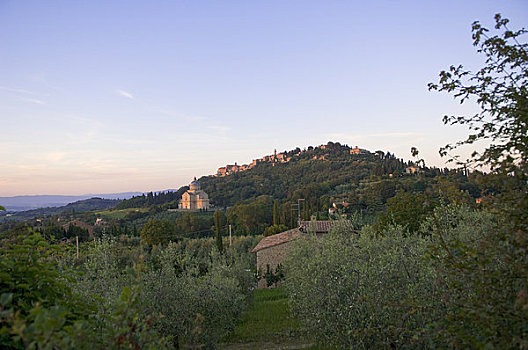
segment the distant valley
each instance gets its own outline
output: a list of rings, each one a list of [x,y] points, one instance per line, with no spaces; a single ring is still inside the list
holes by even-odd
[[[0,205],[4,206],[6,210],[11,212],[32,210],[34,209],[52,207],[60,207],[75,202],[96,197],[106,199],[128,199],[134,196],[137,196],[143,194],[140,192],[122,192],[124,193],[101,194],[90,194],[74,196],[60,195],[31,195],[7,197],[0,197]]]

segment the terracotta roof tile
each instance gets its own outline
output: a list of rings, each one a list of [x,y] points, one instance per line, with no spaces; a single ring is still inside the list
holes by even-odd
[[[328,233],[330,228],[338,222],[339,221],[324,221],[318,220],[320,221],[301,221],[301,223],[300,228],[302,232],[307,232],[311,229],[315,228],[317,234],[318,233]]]
[[[300,237],[301,233],[306,233],[312,231],[312,227],[316,229],[316,233],[328,233],[331,227],[343,221],[326,221],[321,220],[317,221],[301,221],[300,227],[293,229],[277,234],[269,236],[263,238],[251,252],[255,252],[271,247],[292,241]],[[349,220],[345,222],[349,225]]]
[[[287,231],[277,234],[269,236],[263,238],[251,252],[255,252],[274,246],[289,242],[298,238],[301,234],[298,229],[292,229]]]

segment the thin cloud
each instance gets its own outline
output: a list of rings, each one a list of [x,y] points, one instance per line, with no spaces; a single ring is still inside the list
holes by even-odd
[[[38,104],[42,105],[46,103],[45,102],[41,100],[37,99],[29,98],[25,98],[21,100],[23,100],[23,101],[31,103]]]
[[[391,133],[377,133],[365,135],[365,136],[372,137],[393,137],[397,138],[416,137],[420,137],[424,135],[422,133],[404,132],[393,132]]]
[[[353,139],[376,138],[408,138],[423,137],[424,135],[423,133],[405,132],[389,132],[387,133],[381,133],[359,134],[355,134],[355,135],[339,133],[327,134],[327,136],[331,138],[342,139],[346,139],[348,140]]]
[[[37,93],[27,90],[23,89],[6,87],[7,86],[0,86],[0,90],[8,91],[9,92],[21,94],[38,95]]]
[[[224,134],[231,130],[231,127],[225,126],[208,126],[208,128],[219,132],[220,133]]]
[[[130,99],[134,99],[134,96],[130,93],[126,91],[118,89],[117,92],[119,95]]]
[[[160,109],[153,109],[152,111],[153,113],[157,113],[168,116],[172,117],[185,119],[191,121],[197,121],[195,122],[202,121],[208,121],[208,118],[202,116],[194,115],[190,115],[183,113],[173,112],[168,110]]]

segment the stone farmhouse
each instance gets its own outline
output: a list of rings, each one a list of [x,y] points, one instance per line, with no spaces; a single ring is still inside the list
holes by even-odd
[[[293,229],[277,234],[265,237],[256,245],[252,252],[256,253],[257,261],[257,270],[261,276],[263,274],[267,271],[267,267],[269,264],[271,270],[275,271],[278,265],[283,263],[291,246],[291,242],[302,237],[304,235],[308,233],[314,233],[318,236],[328,233],[331,228],[341,221],[314,221],[301,221],[298,228]],[[266,281],[262,278],[258,283],[258,288],[266,288]]]

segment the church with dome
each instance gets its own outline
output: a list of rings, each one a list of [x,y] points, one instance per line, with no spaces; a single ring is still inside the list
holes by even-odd
[[[179,209],[188,210],[207,210],[210,208],[208,195],[201,189],[200,184],[195,178],[190,184],[190,189],[183,194],[179,204]]]

